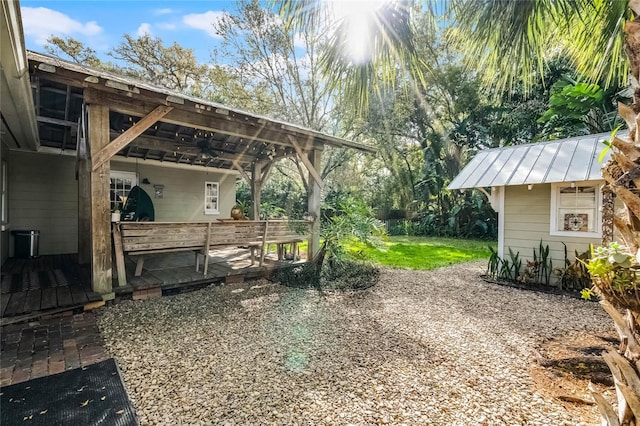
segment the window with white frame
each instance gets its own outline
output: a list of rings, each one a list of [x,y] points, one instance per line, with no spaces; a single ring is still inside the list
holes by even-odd
[[[205,198],[204,202],[205,214],[219,214],[219,182],[205,182]]]
[[[551,202],[551,222],[550,235],[586,237],[601,237],[601,215],[600,211],[601,201],[601,185],[596,183],[564,183],[552,185]]]
[[[114,211],[116,207],[123,208],[127,198],[131,189],[138,184],[137,172],[110,171],[110,203],[111,211]]]

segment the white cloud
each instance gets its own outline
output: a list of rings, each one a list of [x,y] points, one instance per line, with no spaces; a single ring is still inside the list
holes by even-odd
[[[42,46],[51,35],[64,36],[72,36],[76,35],[93,36],[101,34],[103,30],[95,21],[91,21],[84,23],[79,22],[60,12],[50,9],[42,7],[35,8],[29,7],[22,7],[21,10],[25,35],[34,39],[35,43]]]
[[[183,16],[183,23],[189,27],[205,31],[210,37],[219,38],[214,29],[213,24],[221,19],[224,15],[224,13],[220,11],[208,11],[201,14],[190,14]]]
[[[137,35],[138,37],[142,37],[146,35],[152,35],[151,29],[151,25],[148,23],[143,23],[138,27],[137,31]]]
[[[168,8],[160,8],[162,9],[157,9],[153,11],[153,14],[156,15],[164,15],[174,13],[174,12],[172,9]]]
[[[176,24],[168,22],[160,22],[162,23],[158,23],[154,24],[157,28],[165,30],[174,30],[177,28]]]

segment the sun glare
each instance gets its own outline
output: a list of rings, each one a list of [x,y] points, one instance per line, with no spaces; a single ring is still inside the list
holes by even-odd
[[[346,30],[345,39],[347,44],[346,50],[351,60],[357,63],[363,63],[369,60],[370,56],[370,51],[373,34],[374,25],[376,25],[375,13],[380,9],[387,0],[329,0],[332,12],[338,24],[344,22]]]

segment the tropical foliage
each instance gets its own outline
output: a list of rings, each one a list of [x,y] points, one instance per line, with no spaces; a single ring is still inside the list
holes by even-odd
[[[619,105],[619,112],[630,131],[626,140],[617,136],[609,143],[614,149],[612,160],[602,172],[606,181],[604,215],[604,241],[612,239],[614,223],[629,247],[631,258],[639,258],[640,239],[636,233],[640,216],[640,172],[640,141],[637,136],[640,125],[640,97],[640,24],[636,19],[640,13],[640,3],[621,1],[536,0],[519,2],[498,0],[468,1],[451,1],[454,26],[450,38],[463,48],[464,59],[483,79],[484,86],[497,88],[499,94],[505,89],[513,90],[521,84],[525,94],[530,92],[535,82],[544,77],[550,57],[547,52],[564,52],[588,84],[599,84],[602,80],[607,88],[626,82],[630,71],[634,94],[632,108]],[[626,319],[607,301],[605,293],[604,307],[614,321],[622,342],[620,353],[612,351],[604,357],[613,372],[618,399],[617,412],[601,395],[593,394],[603,417],[603,424],[616,425],[636,424],[640,416],[640,379],[635,362],[640,356],[640,308],[629,305]],[[415,36],[411,26],[405,27],[403,18],[395,19],[393,14],[386,14],[388,8],[381,8],[375,20],[382,43],[371,45],[373,59],[369,64],[372,72],[351,84],[356,88],[361,88],[390,66],[400,69],[418,70],[424,61],[415,59]],[[575,120],[580,112],[574,108],[561,109],[573,104],[572,97],[577,90],[584,103],[580,108],[591,110],[600,100],[599,87],[576,85],[556,92],[555,105],[543,121],[563,121],[565,113]],[[283,11],[293,14],[300,26],[313,22],[314,10],[320,8],[319,2],[309,1],[296,7],[293,0],[284,2]],[[626,209],[623,215],[613,216],[613,193],[622,200]],[[367,70],[358,64],[350,63],[342,66],[358,70]],[[397,7],[411,8],[410,1],[397,1]],[[361,90],[356,105],[366,98],[368,91]],[[376,60],[390,61],[386,67],[376,67]],[[340,52],[343,45],[336,43],[332,50]],[[392,42],[384,43],[386,33],[391,35]],[[397,27],[409,29],[405,32],[396,31]],[[583,119],[589,124],[588,112]],[[415,79],[414,84],[419,85],[423,81]]]

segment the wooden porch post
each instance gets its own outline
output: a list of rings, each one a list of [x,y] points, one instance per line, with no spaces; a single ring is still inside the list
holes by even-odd
[[[260,162],[256,162],[253,166],[252,170],[251,179],[252,206],[251,219],[254,220],[259,220],[260,218],[261,191],[262,185],[262,165]]]
[[[321,201],[321,187],[319,182],[311,176],[311,171],[309,172],[308,199],[308,213],[313,216],[314,220],[311,229],[311,238],[308,243],[308,260],[312,259],[319,252]],[[320,149],[316,148],[308,153],[308,159],[317,175],[319,176],[321,172],[321,160],[322,150]]]
[[[103,294],[103,298],[109,299],[113,297],[112,286],[112,270],[110,212],[110,162],[106,161],[94,170],[90,175],[91,245],[92,287],[93,291]],[[97,104],[89,104],[88,109],[88,140],[92,156],[110,143],[109,122],[109,106]]]

